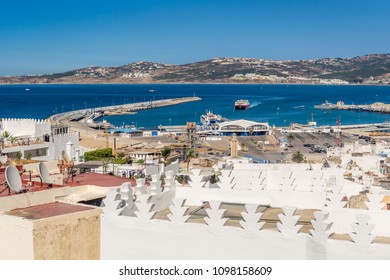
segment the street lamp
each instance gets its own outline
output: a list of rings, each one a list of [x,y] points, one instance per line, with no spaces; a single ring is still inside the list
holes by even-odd
[[[253,126],[251,126],[250,128],[249,126],[249,131],[250,137],[248,143],[248,153],[250,157],[251,144],[253,132],[254,128],[253,130]]]

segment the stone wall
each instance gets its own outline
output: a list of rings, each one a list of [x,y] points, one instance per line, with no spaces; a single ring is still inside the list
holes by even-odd
[[[33,236],[34,242],[34,259],[39,260],[95,260],[100,259],[100,216],[101,210],[96,209],[59,216],[38,220],[34,222]]]

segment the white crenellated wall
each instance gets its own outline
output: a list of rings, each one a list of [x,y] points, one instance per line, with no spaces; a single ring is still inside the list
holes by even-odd
[[[14,119],[6,118],[2,120],[2,129],[1,134],[5,131],[9,132],[12,136],[17,137],[41,137],[46,134],[51,134],[51,126],[49,120],[26,119]]]
[[[329,214],[328,220],[333,223],[332,227],[332,231],[336,233],[346,233],[351,231],[351,224],[354,223],[358,214],[365,215],[369,215],[370,217],[369,223],[375,225],[372,231],[372,233],[378,236],[390,236],[390,226],[389,228],[390,220],[390,211],[384,210],[378,210],[376,211],[360,209],[344,208],[334,209],[328,210]]]
[[[203,201],[220,200],[231,203],[252,203],[264,205],[268,205],[272,207],[281,207],[288,205],[304,209],[320,209],[324,206],[326,198],[326,193],[324,192],[285,191],[267,190],[240,190],[230,189],[208,188],[177,187],[176,190],[176,197],[186,199],[189,206],[190,205],[202,205]]]
[[[101,259],[183,259],[232,260],[243,259],[247,260],[272,259],[380,259],[386,260],[390,258],[390,244],[375,243],[369,252],[363,250],[353,242],[344,240],[325,240],[322,244],[317,242],[308,234],[300,233],[287,235],[274,230],[266,229],[258,231],[249,231],[237,227],[225,226],[217,228],[203,224],[187,222],[188,223],[175,224],[169,221],[159,220],[145,220],[124,216],[108,217],[103,215],[101,226]]]

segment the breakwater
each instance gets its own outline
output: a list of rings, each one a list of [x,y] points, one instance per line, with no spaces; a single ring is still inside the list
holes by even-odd
[[[324,104],[314,106],[314,108],[318,109],[327,110],[344,110],[359,111],[363,111],[374,112],[379,113],[390,114],[390,104],[388,104],[380,102],[376,102],[369,105],[365,104],[366,105],[360,105],[350,104],[352,105],[345,104],[341,101],[340,101],[335,104],[327,102],[323,103]]]
[[[172,98],[153,101],[132,103],[125,104],[121,105],[105,106],[94,108],[88,108],[66,112],[58,114],[52,115],[49,119],[52,124],[60,124],[64,122],[69,125],[70,121],[74,121],[93,122],[97,119],[104,116],[129,114],[134,113],[141,110],[145,110],[162,107],[171,106],[177,105],[182,103],[198,101],[202,98],[193,96],[195,97],[190,97]]]

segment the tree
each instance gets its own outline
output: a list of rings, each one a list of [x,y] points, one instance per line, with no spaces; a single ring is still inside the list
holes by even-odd
[[[164,163],[170,155],[172,150],[171,149],[171,148],[167,146],[168,147],[164,147],[161,151],[161,154],[164,159]]]
[[[191,150],[188,150],[186,154],[187,166],[187,171],[189,171],[189,166],[191,159],[191,158],[195,158],[196,156],[194,150],[190,149]]]
[[[293,153],[292,157],[292,161],[298,163],[300,163],[304,161],[304,155],[299,151],[297,151]]]
[[[295,138],[290,132],[287,136],[287,139],[289,143],[290,143],[295,140]]]

